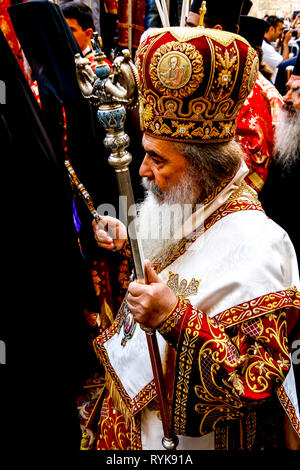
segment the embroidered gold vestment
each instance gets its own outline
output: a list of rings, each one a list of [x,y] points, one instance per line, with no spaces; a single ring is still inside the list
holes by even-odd
[[[208,436],[216,434],[221,426],[246,419],[250,429],[246,447],[251,449],[255,440],[255,410],[268,401],[278,397],[287,412],[296,432],[300,432],[298,411],[294,381],[291,371],[287,332],[288,321],[293,309],[299,309],[300,302],[298,270],[294,250],[287,234],[267,217],[252,191],[243,183],[247,170],[244,163],[233,179],[219,188],[205,201],[203,223],[196,226],[194,232],[186,234],[164,264],[158,262],[153,265],[161,277],[177,295],[177,304],[158,330],[158,341],[163,364],[174,432],[179,436],[179,449],[205,448],[201,443]],[[132,337],[123,347],[121,322],[126,311],[126,296],[119,313],[113,325],[94,341],[95,350],[106,371],[107,392],[103,397],[99,423],[97,449],[161,449],[162,432],[157,432],[160,423],[154,382],[146,346],[145,334],[137,325]]]

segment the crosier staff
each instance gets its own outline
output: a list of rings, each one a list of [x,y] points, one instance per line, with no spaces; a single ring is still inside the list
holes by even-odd
[[[120,195],[126,197],[122,198],[123,212],[128,216],[128,237],[132,252],[135,276],[138,282],[148,282],[145,277],[143,253],[136,233],[135,220],[136,216],[134,199],[129,170],[129,165],[132,159],[131,155],[126,149],[129,144],[129,137],[124,131],[126,112],[125,105],[129,108],[138,105],[138,76],[129,51],[125,49],[114,61],[114,74],[111,75],[110,67],[104,62],[105,56],[100,47],[96,32],[92,40],[95,53],[94,58],[97,63],[94,74],[91,68],[89,60],[82,58],[78,53],[75,57],[76,68],[78,83],[85,98],[98,107],[97,114],[99,120],[106,132],[104,143],[105,147],[111,152],[107,161],[115,169]],[[155,329],[140,327],[146,332],[147,344],[156,388],[163,428],[164,436],[162,440],[163,447],[167,450],[175,450],[179,439],[170,431],[170,419],[161,361]]]
[[[96,210],[93,203],[91,196],[83,185],[79,180],[76,174],[74,169],[71,164],[69,160],[65,160],[65,165],[68,171],[69,177],[71,182],[75,187],[85,203],[89,210],[92,215],[97,222],[101,224],[101,228],[105,229],[105,226],[102,221],[101,217]]]
[[[68,171],[69,177],[71,182],[75,187],[85,203],[90,212],[96,221],[104,231],[107,231],[107,226],[103,221],[101,215],[97,211],[94,206],[93,200],[88,192],[84,186],[80,181],[77,176],[74,169],[69,160],[65,160],[65,165]],[[116,247],[114,245],[112,251],[116,251]]]

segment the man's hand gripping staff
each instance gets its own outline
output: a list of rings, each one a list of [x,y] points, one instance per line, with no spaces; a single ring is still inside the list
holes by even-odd
[[[151,266],[151,262],[145,259],[144,270],[144,279],[137,280],[130,283],[128,290],[127,304],[136,321],[143,327],[153,329],[157,328],[164,320],[176,303],[177,297],[173,292],[160,278]],[[106,227],[107,231],[103,230],[102,226],[93,220],[93,225],[96,241],[99,247],[110,250],[114,247],[118,250],[122,249],[127,238],[127,234],[125,226],[118,220],[109,216],[103,216],[101,220]]]

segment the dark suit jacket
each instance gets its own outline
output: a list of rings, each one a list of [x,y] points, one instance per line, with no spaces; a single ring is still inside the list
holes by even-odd
[[[287,83],[286,67],[292,65],[294,66],[296,62],[296,57],[292,58],[284,61],[279,64],[277,75],[276,74],[275,86],[281,94],[283,97],[286,93],[286,81]]]

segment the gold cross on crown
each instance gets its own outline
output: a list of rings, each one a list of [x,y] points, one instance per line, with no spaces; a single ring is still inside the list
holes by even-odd
[[[200,19],[199,20],[199,27],[204,28],[204,17],[207,10],[206,5],[206,1],[202,1],[201,8],[199,10]]]

